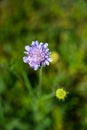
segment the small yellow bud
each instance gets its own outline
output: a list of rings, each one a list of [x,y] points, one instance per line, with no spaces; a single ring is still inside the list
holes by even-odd
[[[50,63],[55,64],[59,59],[59,54],[55,51],[51,53],[52,62]]]
[[[65,98],[67,94],[67,92],[62,88],[60,88],[56,90],[56,97],[61,100],[65,99]]]

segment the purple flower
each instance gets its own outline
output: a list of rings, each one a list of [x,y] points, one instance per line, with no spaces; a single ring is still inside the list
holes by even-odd
[[[29,64],[30,66],[31,67],[35,69],[33,70],[37,70],[39,67],[43,66],[42,67],[46,65],[49,65],[49,61],[50,62],[53,60],[50,58],[50,54],[52,53],[49,52],[48,45],[47,43],[43,44],[41,41],[40,43],[37,41],[32,41],[32,42],[31,46],[27,45],[26,47],[25,45],[25,50],[27,51],[23,52],[27,55],[24,57],[23,56],[23,60],[24,62]]]

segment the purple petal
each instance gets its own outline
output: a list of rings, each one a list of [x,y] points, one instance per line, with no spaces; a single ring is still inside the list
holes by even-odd
[[[38,47],[39,43],[39,42],[37,41],[35,42]]]
[[[25,54],[29,54],[29,52],[28,51],[24,51]]]
[[[32,41],[32,46],[35,46],[36,42],[35,44],[35,41]]]
[[[50,58],[48,58],[48,61],[50,62],[54,61]]]
[[[41,42],[38,46],[39,49],[43,49],[41,48],[43,44],[43,43]]]
[[[43,44],[41,41],[40,43],[41,47]]]
[[[30,50],[30,46],[26,45],[28,46],[25,46],[25,50],[29,51]]]
[[[44,48],[47,48],[48,44],[49,43],[45,43],[44,46]]]
[[[28,63],[29,59],[28,61],[28,57],[23,57],[23,61],[26,63]]]
[[[42,62],[41,66],[42,65],[43,68],[46,64],[45,62]]]
[[[34,70],[37,70],[39,66],[37,65],[35,65],[34,68]]]
[[[48,65],[49,65],[49,62],[47,61],[44,62]]]
[[[46,51],[47,52],[50,50],[47,48]]]

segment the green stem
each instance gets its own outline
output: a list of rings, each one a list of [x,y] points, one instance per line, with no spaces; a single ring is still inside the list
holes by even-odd
[[[55,95],[54,91],[53,93],[45,95],[42,97],[42,100],[48,100],[54,97]]]
[[[31,85],[27,76],[26,72],[24,70],[22,74],[22,75],[26,86],[28,90],[30,96],[33,96],[33,93]]]
[[[38,97],[40,97],[41,93],[42,83],[42,68],[41,66],[39,73],[39,83],[37,93],[38,93]]]

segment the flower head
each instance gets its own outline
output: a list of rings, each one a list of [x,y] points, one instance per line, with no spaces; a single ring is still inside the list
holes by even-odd
[[[62,88],[60,88],[56,90],[56,96],[57,98],[62,100],[65,99],[65,98],[67,94],[67,92]]]
[[[52,53],[49,52],[48,45],[47,43],[43,44],[41,41],[40,43],[37,41],[32,41],[32,42],[31,46],[27,45],[26,47],[25,45],[25,50],[27,51],[23,52],[27,55],[24,57],[23,56],[23,60],[24,62],[29,64],[30,66],[31,67],[35,69],[33,70],[37,70],[40,66],[44,67],[42,66],[49,65],[49,61],[50,62],[53,60],[50,58],[50,54]]]

